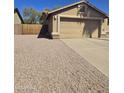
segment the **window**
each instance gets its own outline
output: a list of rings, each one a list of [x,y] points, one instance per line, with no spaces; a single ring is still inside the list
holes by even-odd
[[[86,9],[86,7],[85,6],[81,6],[80,10],[79,11],[79,12],[84,13]]]

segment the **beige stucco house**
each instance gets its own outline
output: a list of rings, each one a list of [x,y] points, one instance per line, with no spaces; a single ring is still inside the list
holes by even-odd
[[[14,10],[14,24],[20,24],[24,23],[24,22],[18,9],[16,7]]]
[[[99,38],[107,33],[108,33],[108,19],[109,19],[108,15],[103,12],[90,3],[86,1],[82,0],[82,1],[74,3],[75,4],[68,5],[63,7],[49,12],[48,15],[47,20],[48,18],[48,29],[49,33],[51,33],[52,38],[82,38],[86,37],[95,38]]]

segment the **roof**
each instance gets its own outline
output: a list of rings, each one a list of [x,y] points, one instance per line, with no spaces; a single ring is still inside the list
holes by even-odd
[[[16,9],[15,7],[14,12],[15,13],[17,13],[21,21],[21,23],[24,23],[23,19],[17,7]]]
[[[71,7],[77,5],[81,3],[84,3],[91,7],[100,13],[107,17],[110,17],[108,15],[99,9],[94,6],[94,5],[90,3],[86,0],[81,0],[81,1],[68,5],[54,10],[49,12],[48,14],[51,14],[58,11]]]

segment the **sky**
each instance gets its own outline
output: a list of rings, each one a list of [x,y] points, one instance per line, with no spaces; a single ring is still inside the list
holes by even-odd
[[[47,8],[48,9],[52,9],[56,7],[57,6],[63,6],[74,3],[78,1],[81,1],[79,0],[14,0],[14,8],[18,8],[22,16],[23,9],[27,7],[31,7],[39,11],[42,11]],[[88,0],[88,1],[104,12],[108,14],[109,14],[109,0]]]

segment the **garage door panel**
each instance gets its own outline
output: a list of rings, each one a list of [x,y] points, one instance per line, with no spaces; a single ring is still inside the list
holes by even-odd
[[[97,38],[98,36],[99,21],[93,20],[82,20],[78,19],[66,18],[61,18],[60,23],[60,39],[61,37],[64,38],[62,37],[69,38],[67,37],[72,38],[77,38],[88,37],[92,37],[95,38],[93,37]]]
[[[61,20],[60,23],[60,36],[64,37],[65,34],[65,37],[70,37],[68,38],[73,37],[81,37],[82,36],[82,32],[83,28],[82,30],[83,26],[83,22],[81,20],[71,19],[69,19],[65,18]],[[67,34],[68,34],[68,35],[67,36]]]

